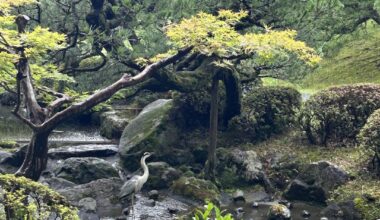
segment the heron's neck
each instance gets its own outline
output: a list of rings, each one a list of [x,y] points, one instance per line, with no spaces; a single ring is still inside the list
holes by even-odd
[[[141,160],[141,166],[143,169],[143,177],[146,178],[150,175],[149,174],[148,166],[147,166],[145,161],[146,159],[144,156]]]

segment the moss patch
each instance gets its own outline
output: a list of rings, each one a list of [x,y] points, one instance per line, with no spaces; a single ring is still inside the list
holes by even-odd
[[[380,189],[379,180],[373,179],[365,179],[359,178],[352,181],[347,184],[342,186],[335,190],[330,201],[333,202],[341,202],[353,200],[355,204],[356,209],[362,214],[364,219],[367,220],[377,219],[380,215]]]
[[[350,37],[344,45],[334,57],[330,58],[325,58],[321,63],[320,67],[313,73],[306,77],[302,83],[302,86],[311,90],[319,90],[336,85],[360,83],[365,83],[369,82],[374,83],[380,83],[380,78],[379,69],[380,61],[379,57],[380,51],[380,26],[371,26],[361,33],[357,33],[358,37]]]
[[[361,147],[339,148],[330,148],[309,144],[300,131],[290,131],[285,134],[276,136],[266,141],[256,144],[247,144],[240,147],[247,149],[252,149],[256,151],[261,158],[265,159],[270,157],[274,154],[282,154],[290,158],[296,163],[302,165],[300,166],[323,160],[330,161],[349,173],[354,176],[358,174],[370,159],[372,155],[371,152]]]
[[[20,146],[16,143],[18,142],[12,141],[0,141],[0,149],[5,149],[3,150],[9,152],[13,152],[16,151]]]
[[[174,193],[200,201],[204,201],[209,200],[214,202],[218,201],[220,197],[220,193],[217,187],[211,182],[206,180],[200,179],[198,179],[194,177],[181,177],[181,178],[174,182],[172,186]]]

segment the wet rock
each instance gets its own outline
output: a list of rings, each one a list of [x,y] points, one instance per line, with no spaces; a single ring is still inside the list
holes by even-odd
[[[180,171],[175,169],[165,162],[150,162],[152,163],[148,163],[148,165],[150,173],[149,179],[145,185],[146,189],[160,189],[169,188],[173,181],[178,179],[181,175]]]
[[[262,178],[262,168],[263,168],[262,164],[255,151],[242,151],[238,149],[234,149],[230,154],[230,162],[238,167],[238,173],[245,181],[250,182],[256,182],[261,180]]]
[[[321,215],[331,219],[338,218],[339,218],[347,220],[356,220],[363,219],[359,211],[356,209],[354,201],[345,201],[347,202],[342,202],[337,204],[335,203],[330,205],[321,211]]]
[[[287,207],[288,209],[292,209],[293,208],[293,204],[290,202],[286,200],[279,200],[278,203],[283,205]]]
[[[65,159],[73,157],[107,157],[112,156],[118,153],[118,146],[116,145],[77,145],[75,146],[65,146],[57,148],[53,148],[49,150],[48,154],[50,158],[57,159]]]
[[[142,153],[147,151],[151,152],[155,152],[155,158],[167,162],[172,165],[178,163],[186,162],[183,160],[189,160],[188,154],[182,149],[175,149],[171,146],[177,146],[179,135],[178,136],[179,130],[170,119],[170,113],[173,107],[173,103],[172,100],[166,99],[160,99],[145,107],[140,114],[129,123],[124,130],[121,139],[120,138],[119,150],[123,167],[132,171],[139,168],[139,161]]]
[[[253,202],[252,204],[252,208],[258,208],[259,207],[259,203],[257,202]]]
[[[97,204],[95,199],[89,197],[81,199],[78,203],[78,207],[82,210],[84,210],[86,212],[91,212],[95,213],[96,212]]]
[[[114,216],[116,212],[120,215],[123,209],[119,201],[118,196],[119,190],[122,184],[121,179],[117,178],[112,178],[108,179],[102,179],[96,180],[86,184],[79,185],[72,187],[58,190],[59,193],[66,197],[71,204],[75,206],[79,206],[79,200],[90,197],[96,200],[96,214],[101,217],[105,217]]]
[[[284,196],[288,199],[295,200],[310,201],[322,203],[325,203],[330,194],[331,191],[335,189],[339,186],[345,183],[349,180],[349,175],[343,170],[339,168],[335,165],[329,162],[323,161],[311,164],[306,167],[305,171],[299,174],[295,180],[290,183],[285,192]]]
[[[12,154],[8,152],[2,151],[0,151],[0,160],[1,162],[4,158],[8,158],[12,156]]]
[[[233,201],[236,203],[244,203],[246,200],[244,194],[245,193],[241,190],[237,190],[233,195]]]
[[[4,93],[0,93],[0,105],[9,106],[14,106],[12,105],[16,104],[17,100],[17,95],[7,92],[2,92]]]
[[[171,214],[175,214],[179,212],[179,210],[178,209],[173,207],[169,207],[168,210],[169,213]]]
[[[302,217],[305,218],[309,218],[311,216],[310,212],[306,211],[308,210],[303,210],[301,214]]]
[[[102,159],[91,157],[87,157],[85,158],[70,158],[65,160],[60,164],[55,172],[56,176],[73,182],[78,184],[82,184],[90,182],[94,180],[105,178],[115,177],[119,177],[117,169],[112,166],[112,164]]]
[[[128,216],[130,212],[130,209],[128,208],[124,208],[122,211],[122,213],[123,215]]]
[[[55,190],[63,189],[65,188],[74,187],[76,184],[72,182],[62,178],[56,177],[50,177],[52,178],[47,178],[42,181],[42,183],[46,184],[51,188]]]
[[[108,111],[110,112],[105,112],[101,113],[100,118],[100,134],[105,137],[111,139],[116,139],[120,138],[126,125],[128,124],[129,120],[128,118],[124,118],[119,116],[118,112],[114,111]]]
[[[156,190],[152,190],[148,192],[149,199],[156,200],[158,200],[159,196],[159,192]]]
[[[180,179],[176,180],[173,184],[171,188],[172,189],[174,193],[197,200],[203,202],[207,200],[216,201],[216,202],[220,199],[220,194],[218,188],[211,182],[206,180],[200,179],[198,179],[194,177],[181,177]]]
[[[270,220],[289,220],[291,219],[291,215],[290,211],[286,206],[279,204],[275,204],[270,207],[267,215],[267,219]]]
[[[152,199],[149,199],[145,204],[150,207],[154,207],[156,205],[156,201]]]
[[[100,220],[100,218],[97,214],[93,213],[92,212],[88,213],[84,211],[80,210],[78,214],[80,219],[81,220]]]
[[[6,165],[18,167],[21,166],[24,160],[28,146],[29,145],[26,145],[20,148],[15,152],[11,154],[4,155],[4,159],[3,157],[1,161],[0,160],[0,165]]]
[[[243,207],[239,207],[236,209],[236,213],[243,213],[244,212],[244,208]]]

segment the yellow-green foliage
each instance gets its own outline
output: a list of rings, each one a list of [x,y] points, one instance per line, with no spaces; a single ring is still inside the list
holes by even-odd
[[[319,62],[320,58],[313,49],[309,47],[303,42],[295,40],[297,32],[292,30],[277,31],[273,31],[268,28],[264,33],[252,33],[242,34],[236,31],[234,26],[238,21],[247,16],[247,12],[239,12],[235,13],[228,10],[221,10],[216,16],[202,12],[188,19],[184,19],[178,24],[169,25],[167,29],[167,36],[173,43],[176,48],[193,47],[193,51],[201,53],[210,56],[215,55],[222,58],[231,56],[244,54],[249,55],[255,55],[262,59],[263,62],[269,62],[276,59],[280,56],[286,56],[286,53],[294,53],[302,60],[310,64],[315,64]]]
[[[5,212],[0,213],[0,218],[5,220],[5,216],[1,216],[6,212],[13,213],[12,216],[7,216],[11,219],[43,220],[48,219],[51,214],[56,214],[61,220],[79,220],[77,213],[77,209],[68,204],[64,197],[42,184],[35,182],[24,177],[17,177],[8,174],[6,175],[0,175],[0,192],[3,208]]]
[[[22,6],[20,5],[30,4],[36,2],[36,0],[1,0],[0,3],[0,11],[5,14],[9,12],[9,10],[13,7]]]
[[[38,85],[43,78],[58,79],[60,80],[73,81],[73,79],[63,74],[59,73],[54,65],[50,64],[45,64],[46,55],[48,51],[60,49],[64,46],[65,35],[58,33],[49,31],[48,29],[37,26],[33,29],[29,30],[28,27],[24,33],[19,34],[15,22],[16,16],[11,14],[11,8],[15,6],[21,6],[34,3],[36,0],[2,0],[0,3],[0,34],[0,86],[6,86],[11,89],[15,86],[16,70],[14,65],[18,60],[19,56],[16,52],[15,48],[24,47],[26,56],[28,57],[31,64],[32,76],[36,83]]]

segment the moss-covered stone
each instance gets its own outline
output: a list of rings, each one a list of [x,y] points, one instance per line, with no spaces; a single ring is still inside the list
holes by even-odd
[[[180,195],[194,199],[202,202],[208,200],[217,202],[220,198],[220,193],[217,187],[211,182],[203,179],[199,179],[194,177],[181,177],[181,178],[174,182],[171,188],[172,188],[173,192],[179,195]]]
[[[156,158],[162,159],[167,163],[170,158],[165,156],[174,154],[173,145],[176,145],[178,138],[178,128],[171,122],[170,115],[173,105],[172,100],[166,99],[160,99],[146,106],[138,116],[130,122],[123,132],[121,139],[120,138],[119,150],[123,167],[130,170],[136,170],[139,166],[139,162],[141,154],[147,151],[154,152]]]

